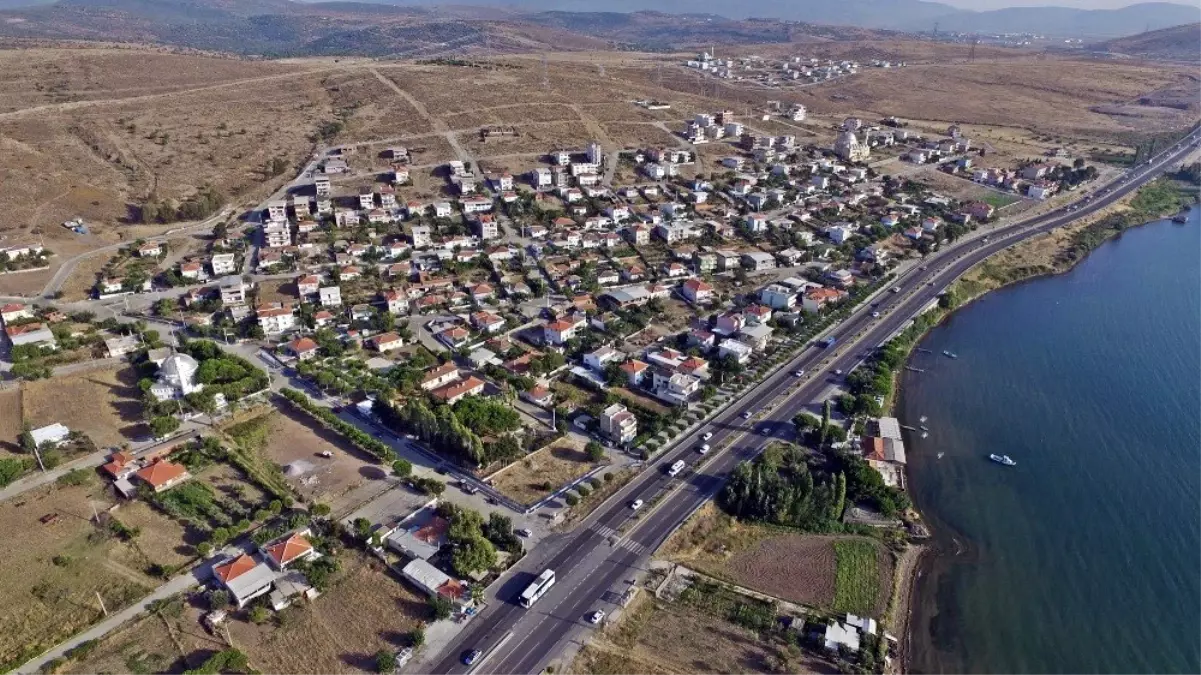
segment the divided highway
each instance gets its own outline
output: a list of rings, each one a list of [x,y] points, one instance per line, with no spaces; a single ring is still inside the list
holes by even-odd
[[[718,492],[726,474],[739,462],[757,454],[768,439],[789,431],[791,417],[805,404],[815,400],[829,385],[828,375],[836,370],[848,372],[862,361],[865,355],[900,331],[951,282],[980,261],[1017,242],[1085,217],[1126,195],[1187,154],[1199,133],[1195,133],[1152,163],[1131,171],[1126,177],[1104,189],[1108,192],[1029,220],[998,228],[930,255],[924,268],[911,270],[895,282],[900,292],[882,294],[874,307],[864,307],[829,332],[838,342],[827,350],[810,346],[706,424],[702,432],[712,430],[712,453],[702,457],[696,449],[701,439],[693,435],[668,451],[586,519],[575,531],[545,540],[500,587],[486,608],[431,668],[436,673],[538,673],[567,643],[591,630],[583,617],[592,610],[607,608],[645,566],[652,552],[693,512]],[[514,599],[535,575],[547,567],[556,570],[557,584],[530,609],[521,608]],[[459,654],[468,649],[481,649],[486,657],[473,667],[462,665]],[[669,478],[663,468],[682,458],[690,466],[676,478]],[[628,507],[633,499],[642,499],[648,505],[636,513]],[[803,379],[793,376],[796,369],[807,371]],[[756,417],[742,418],[747,411]]]

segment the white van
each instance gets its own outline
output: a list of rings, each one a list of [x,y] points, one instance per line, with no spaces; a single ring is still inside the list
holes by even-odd
[[[685,466],[685,462],[683,460],[679,460],[672,464],[668,471],[668,475],[673,477],[677,475],[682,471]]]

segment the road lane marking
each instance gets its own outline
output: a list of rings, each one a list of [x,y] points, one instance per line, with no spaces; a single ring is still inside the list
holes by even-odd
[[[473,673],[478,669],[483,667],[487,661],[491,659],[508,640],[513,636],[513,632],[511,631],[504,636],[492,647],[488,651],[476,664],[469,668],[468,673]]]

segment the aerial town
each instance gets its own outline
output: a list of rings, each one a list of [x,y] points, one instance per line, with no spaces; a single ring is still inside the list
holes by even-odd
[[[404,138],[343,143],[317,138],[299,166],[272,160],[262,171],[280,179],[242,211],[206,184],[168,219],[143,202],[137,229],[82,256],[60,244],[97,226],[81,217],[0,244],[0,280],[45,271],[46,293],[1,296],[0,428],[14,436],[0,455],[0,507],[32,541],[10,563],[49,571],[3,601],[34,618],[0,642],[0,661],[12,672],[742,672],[853,672],[904,672],[912,588],[932,529],[911,501],[908,461],[937,423],[896,413],[901,376],[925,373],[912,354],[951,368],[960,356],[917,347],[924,333],[986,290],[969,272],[1020,242],[1121,203],[1196,150],[1197,130],[1135,152],[1126,169],[1049,138],[1024,141],[1018,153],[972,124],[810,110],[796,94],[801,87],[911,68],[904,59],[714,56],[711,50],[673,65],[681,72],[761,89],[779,100],[700,111],[664,96],[611,104],[654,119],[658,142],[538,145],[534,153],[472,153],[449,130],[436,153]],[[522,142],[534,124],[471,124],[472,149]],[[702,667],[684,652],[710,648]]]

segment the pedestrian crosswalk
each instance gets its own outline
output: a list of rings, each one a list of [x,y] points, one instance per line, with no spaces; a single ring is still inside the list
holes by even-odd
[[[610,546],[631,551],[640,555],[644,555],[649,553],[649,549],[645,546],[627,537],[623,537],[621,533],[610,527],[595,523],[589,529],[605,538]]]

